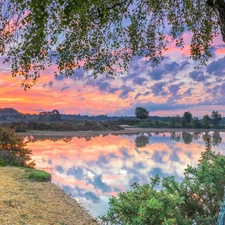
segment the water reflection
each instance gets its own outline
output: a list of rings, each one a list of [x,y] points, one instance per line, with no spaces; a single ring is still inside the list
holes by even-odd
[[[211,140],[213,146],[217,146],[222,142],[222,138],[220,134],[220,132],[215,131],[213,132],[203,132],[205,133],[197,132],[192,132],[194,133],[186,132],[171,132],[171,137],[170,135],[171,140],[175,141],[179,141],[178,142],[182,139],[185,144],[189,144],[194,140],[198,140],[201,136],[204,141],[208,140],[207,139]]]
[[[204,139],[211,138],[215,150],[224,153],[224,145],[221,140],[225,138],[225,133],[212,132],[204,133],[189,133],[185,132],[171,133],[147,133],[127,135],[113,135],[89,137],[47,137],[45,136],[29,137],[28,147],[33,150],[33,158],[36,162],[38,168],[43,168],[52,174],[52,181],[57,184],[79,201],[83,203],[91,212],[93,216],[101,215],[106,213],[108,206],[108,198],[113,195],[116,196],[119,192],[129,190],[132,183],[136,181],[143,184],[149,182],[149,177],[158,174],[162,176],[174,175],[178,181],[182,179],[184,170],[187,164],[194,166],[197,164],[200,154],[205,148],[205,144]]]
[[[149,142],[149,137],[144,135],[140,135],[142,136],[137,136],[135,140],[135,146],[138,148],[145,147]]]

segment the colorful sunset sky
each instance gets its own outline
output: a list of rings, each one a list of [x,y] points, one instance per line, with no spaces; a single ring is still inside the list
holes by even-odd
[[[54,67],[43,72],[36,85],[26,91],[21,87],[21,78],[17,77],[12,77],[10,73],[10,66],[2,63],[3,58],[0,59],[0,108],[12,107],[23,113],[38,113],[41,111],[50,111],[56,108],[60,113],[93,115],[106,114],[109,116],[116,115],[130,116],[134,115],[135,107],[140,106],[147,108],[152,116],[155,115],[161,116],[182,115],[184,111],[189,111],[195,116],[201,117],[206,114],[210,114],[212,110],[217,110],[225,117],[225,99],[223,94],[225,90],[225,45],[219,36],[214,42],[212,53],[212,57],[206,66],[195,69],[196,64],[190,57],[189,45],[192,35],[186,32],[185,37],[186,43],[185,48],[181,50],[171,45],[165,55],[165,60],[158,67],[152,68],[145,57],[134,57],[131,63],[129,72],[123,76],[118,76],[113,79],[107,79],[104,75],[100,75],[95,80],[91,72],[85,72],[81,69],[77,69],[72,77],[66,78],[62,75],[54,78]]]

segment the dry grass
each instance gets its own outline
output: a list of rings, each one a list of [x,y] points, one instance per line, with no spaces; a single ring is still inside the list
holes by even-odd
[[[23,178],[24,170],[23,168],[9,167],[0,167],[0,224],[3,225],[64,225],[96,225],[97,223],[87,212],[84,208],[79,205],[75,200],[71,198],[62,190],[55,185],[48,182],[33,182]]]

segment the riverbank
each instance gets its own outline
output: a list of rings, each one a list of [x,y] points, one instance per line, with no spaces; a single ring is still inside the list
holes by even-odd
[[[156,132],[160,133],[169,132],[208,132],[210,131],[225,132],[225,129],[201,129],[181,128],[146,128],[128,127],[124,127],[124,130],[120,130],[116,131],[112,130],[104,131],[59,131],[39,130],[30,130],[26,132],[19,132],[18,134],[22,135],[23,136],[34,136],[39,137],[37,136],[62,137],[93,137],[101,135],[116,134],[114,135],[127,134],[148,133],[152,132],[156,133]]]
[[[97,223],[81,205],[75,200],[71,198],[61,189],[55,185],[49,182],[33,182],[22,177],[23,176],[25,168],[11,167],[0,167],[0,179],[1,183],[0,188],[0,225],[17,225],[21,224],[28,225],[97,225]]]

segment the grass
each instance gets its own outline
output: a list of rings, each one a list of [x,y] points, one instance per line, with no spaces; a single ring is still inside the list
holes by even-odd
[[[44,171],[33,169],[30,168],[28,169],[29,168],[25,169],[24,178],[31,179],[29,180],[36,181],[42,181],[40,182],[50,181],[51,179],[51,174],[48,173]]]
[[[0,167],[7,166],[7,162],[1,159],[0,160]]]

